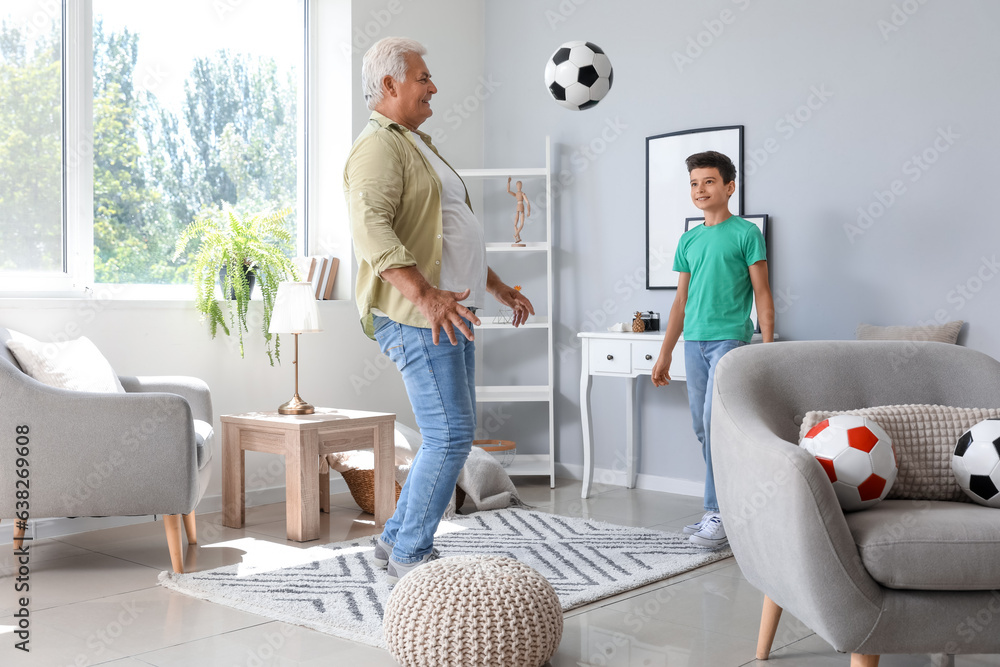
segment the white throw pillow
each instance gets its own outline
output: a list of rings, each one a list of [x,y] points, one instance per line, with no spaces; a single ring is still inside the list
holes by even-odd
[[[126,393],[116,373],[94,344],[86,337],[64,342],[43,343],[17,331],[10,331],[11,338],[6,344],[24,371],[35,380],[56,388],[80,391],[115,393]]]

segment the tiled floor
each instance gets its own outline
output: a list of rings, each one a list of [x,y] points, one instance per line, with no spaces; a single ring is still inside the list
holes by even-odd
[[[105,664],[119,667],[213,665],[250,667],[308,665],[396,666],[388,652],[174,593],[156,585],[158,573],[171,567],[161,522],[105,530],[38,542],[31,549],[31,654],[16,651],[9,625],[15,605],[13,560],[10,547],[0,548],[0,666],[40,665],[57,667]],[[753,660],[762,596],[744,580],[736,561],[729,559],[568,612],[560,649],[551,662],[552,667],[693,666],[788,665],[798,667],[847,667],[849,661],[787,613],[782,617],[770,662]],[[283,503],[248,509],[245,529],[223,528],[220,513],[198,516],[199,545],[187,548],[187,571],[204,570],[241,561],[244,551],[236,547],[267,542],[275,548],[297,549],[374,534],[373,518],[360,512],[348,494],[333,497],[333,513],[322,516],[320,541],[303,544],[286,541]],[[544,481],[518,484],[524,500],[539,510],[673,532],[702,515],[700,499],[656,492],[609,487],[582,502],[579,482],[565,480],[553,490]],[[885,656],[881,667],[930,667],[928,656]],[[958,657],[956,667],[1000,665],[1000,656]],[[247,539],[244,543],[219,548],[210,545]]]

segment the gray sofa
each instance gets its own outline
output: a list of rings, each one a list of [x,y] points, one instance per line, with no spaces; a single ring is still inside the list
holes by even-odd
[[[713,462],[721,510],[735,556],[748,581],[765,594],[758,658],[766,659],[782,608],[788,610],[839,651],[852,653],[852,665],[877,665],[879,654],[1000,654],[1000,510],[968,503],[889,499],[868,510],[844,515],[822,467],[798,443],[800,421],[808,410],[846,410],[880,405],[921,404],[991,408],[1000,407],[1000,362],[967,348],[939,343],[834,341],[828,342],[793,342],[748,346],[732,351],[720,361],[715,375],[712,423]]]
[[[30,518],[163,515],[174,570],[184,572],[181,545],[181,519],[190,544],[196,543],[195,508],[207,488],[213,448],[213,417],[210,391],[203,381],[186,377],[120,377],[125,394],[79,392],[52,388],[24,374],[5,344],[11,335],[0,327],[0,432],[8,443],[0,448],[0,470],[8,472],[0,477],[0,520],[16,518],[15,475],[17,454],[13,445],[17,426],[28,426]],[[15,547],[24,532],[15,529]]]

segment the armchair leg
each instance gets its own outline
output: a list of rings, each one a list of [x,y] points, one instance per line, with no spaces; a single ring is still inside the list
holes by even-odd
[[[756,655],[757,660],[769,660],[769,655],[776,632],[782,612],[782,608],[772,601],[768,596],[764,597]]]
[[[197,544],[196,517],[195,512],[193,511],[188,514],[183,515],[183,524],[187,539],[188,544]]]
[[[851,667],[878,667],[880,656],[878,655],[869,655],[853,653],[851,657]]]
[[[184,573],[182,548],[181,543],[181,515],[164,515],[164,522],[171,561],[173,569],[176,573]]]

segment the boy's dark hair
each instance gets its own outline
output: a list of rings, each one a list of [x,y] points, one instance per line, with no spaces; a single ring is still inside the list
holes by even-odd
[[[695,169],[700,168],[716,168],[719,172],[724,184],[728,184],[736,179],[736,169],[733,163],[729,157],[721,153],[714,151],[707,151],[690,155],[686,160],[686,165],[689,173]]]

